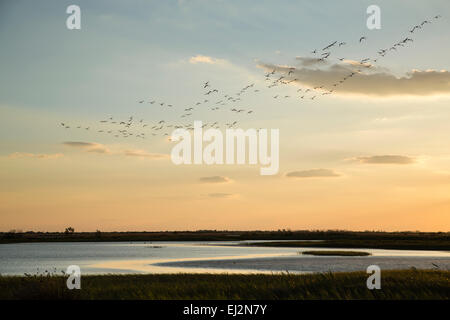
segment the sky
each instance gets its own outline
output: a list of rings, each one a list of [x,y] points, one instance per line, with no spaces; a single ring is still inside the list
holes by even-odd
[[[139,231],[216,229],[221,230],[243,230],[310,229],[450,231],[450,61],[450,3],[446,0],[414,1],[268,1],[231,0],[129,1],[23,1],[0,2],[0,230],[62,231],[70,225],[77,231]],[[235,128],[280,129],[279,173],[269,176],[260,176],[259,165],[175,165],[169,157],[174,144],[169,139],[174,125],[191,125],[195,119],[210,124],[216,122],[225,133],[226,123],[238,122]],[[66,7],[74,4],[81,8],[81,30],[68,30]],[[381,28],[369,30],[366,24],[368,5],[377,4],[381,11]],[[215,92],[205,96],[206,81]],[[133,126],[126,128],[118,122],[128,122],[132,116]],[[127,129],[133,136],[117,131]],[[322,49],[336,41],[328,51]],[[233,108],[246,110],[238,114]]]

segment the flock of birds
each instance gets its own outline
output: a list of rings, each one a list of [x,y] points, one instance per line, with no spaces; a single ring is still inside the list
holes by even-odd
[[[356,68],[343,77],[331,84],[297,88],[302,83],[295,77],[296,67],[277,68],[267,72],[264,77],[266,84],[260,88],[256,88],[254,83],[245,86],[234,94],[226,94],[211,85],[210,81],[204,82],[201,87],[203,91],[200,99],[191,106],[185,107],[178,107],[166,102],[153,99],[143,99],[136,101],[140,105],[150,105],[179,111],[178,115],[180,120],[171,122],[162,119],[158,119],[150,124],[142,119],[131,116],[125,119],[116,119],[112,116],[99,121],[102,128],[94,128],[90,126],[72,126],[65,122],[60,122],[61,127],[67,129],[71,128],[88,130],[112,135],[117,138],[127,138],[134,137],[140,139],[145,139],[152,136],[166,136],[170,139],[170,133],[173,129],[182,128],[189,130],[194,130],[193,123],[180,123],[181,119],[191,119],[197,110],[215,112],[220,110],[230,112],[234,115],[242,117],[247,117],[254,114],[254,109],[236,106],[242,104],[246,96],[269,91],[276,87],[283,85],[296,84],[296,94],[299,94],[298,99],[316,100],[320,97],[333,94],[342,84],[361,73],[364,68],[372,68],[378,61],[391,53],[395,52],[413,42],[413,34],[422,29],[435,20],[440,19],[441,15],[436,15],[431,19],[425,20],[409,29],[409,34],[390,46],[379,50],[373,56],[360,59],[357,63]],[[314,49],[311,53],[318,62],[325,61],[335,54],[335,49],[347,45],[347,42],[335,40],[321,49]],[[220,129],[235,128],[242,118],[231,121],[213,121],[204,123],[201,127]],[[293,98],[293,96],[278,93],[269,95],[274,99],[284,99]],[[358,43],[362,44],[367,40],[367,36],[360,36]],[[339,57],[338,61],[345,61],[344,57]]]

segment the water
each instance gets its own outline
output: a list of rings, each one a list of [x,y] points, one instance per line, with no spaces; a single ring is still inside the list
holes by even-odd
[[[239,243],[229,241],[207,242],[89,242],[0,244],[0,275],[17,275],[41,273],[45,271],[61,274],[69,265],[80,265],[83,274],[126,273],[167,273],[190,272],[215,272],[242,273],[282,271],[299,272],[315,272],[364,270],[369,264],[378,264],[382,269],[415,268],[437,268],[433,263],[441,269],[450,269],[450,252],[436,251],[389,250],[369,249],[360,249],[373,254],[369,257],[315,257],[298,255],[299,251],[312,249],[310,248],[281,248],[234,246]],[[313,250],[344,250],[336,249],[316,248]],[[348,249],[354,252],[358,249]]]

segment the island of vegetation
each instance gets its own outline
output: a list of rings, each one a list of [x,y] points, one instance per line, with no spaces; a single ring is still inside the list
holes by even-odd
[[[357,251],[324,251],[326,250],[320,251],[306,251],[300,252],[298,253],[304,255],[323,256],[367,256],[371,255],[371,254],[367,252]]]

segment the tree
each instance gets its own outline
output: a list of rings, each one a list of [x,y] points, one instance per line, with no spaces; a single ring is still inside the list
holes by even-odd
[[[73,227],[68,227],[66,228],[64,233],[67,234],[73,234],[75,230],[74,229]]]

